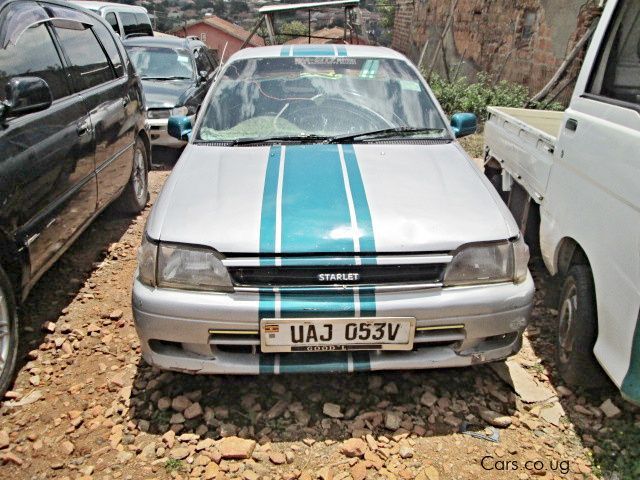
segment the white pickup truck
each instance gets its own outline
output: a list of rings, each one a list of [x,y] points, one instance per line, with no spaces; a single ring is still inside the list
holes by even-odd
[[[568,109],[564,112],[539,111],[492,107],[486,127],[486,173],[501,193],[532,246],[538,242],[545,263],[550,273],[559,279],[560,294],[558,311],[557,362],[559,370],[567,383],[574,385],[595,386],[605,379],[602,369],[621,390],[624,398],[640,403],[640,3],[636,0],[608,0],[587,53]]]

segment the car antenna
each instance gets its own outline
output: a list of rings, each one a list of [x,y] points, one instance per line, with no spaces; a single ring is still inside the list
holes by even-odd
[[[220,60],[220,65],[223,65],[224,63],[224,57],[228,43],[228,40],[225,44]]]

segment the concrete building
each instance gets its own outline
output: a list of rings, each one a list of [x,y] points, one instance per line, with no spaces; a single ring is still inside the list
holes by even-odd
[[[195,36],[201,39],[208,47],[217,51],[220,57],[223,51],[225,52],[225,59],[239,50],[250,32],[235,24],[227,21],[219,17],[211,15],[206,17],[201,20],[192,21],[171,31],[170,33],[180,37],[191,36]],[[264,42],[262,38],[255,34],[248,46],[264,46]]]
[[[548,82],[577,41],[584,35],[595,16],[599,15],[599,0],[458,0],[453,11],[453,23],[444,38],[442,50],[437,50],[439,39],[445,29],[454,0],[399,0],[397,5],[392,46],[417,62],[427,41],[422,67],[428,67],[435,57],[434,70],[443,75],[453,78],[456,74],[473,78],[477,72],[487,72],[497,78],[524,84],[533,92],[539,90]],[[576,71],[579,63],[575,61],[571,71]],[[561,99],[572,89],[568,86]]]

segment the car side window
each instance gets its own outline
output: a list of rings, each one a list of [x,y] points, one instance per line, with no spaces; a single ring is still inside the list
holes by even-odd
[[[204,71],[208,73],[213,70],[212,66],[202,48],[198,48],[194,50],[194,55],[196,63],[198,73]]]
[[[608,39],[600,53],[598,66],[589,88],[589,93],[619,101],[640,105],[640,2],[629,1],[622,4],[616,16],[608,33]]]
[[[103,47],[106,52],[118,78],[123,76],[124,72],[123,62],[114,39],[111,34],[105,26],[97,22],[93,27],[93,29]]]
[[[0,48],[0,100],[5,100],[5,88],[8,81],[14,77],[25,76],[32,76],[39,77],[46,81],[51,91],[54,100],[69,95],[70,91],[58,52],[55,47],[46,23],[41,23],[24,30],[19,36],[16,43],[11,42],[4,48]]]
[[[218,67],[218,63],[216,51],[213,49],[207,49],[206,52],[210,62],[212,65],[214,69]]]
[[[120,12],[120,16],[125,36],[138,34],[147,35],[152,35],[152,29],[146,14],[142,13]]]
[[[106,14],[105,19],[109,24],[115,33],[120,34],[117,17],[116,16],[114,12],[110,12]]]
[[[55,30],[61,45],[70,63],[70,71],[74,80],[74,84],[80,89],[87,89],[112,80],[115,76],[104,52],[91,28],[78,27],[74,28],[62,28],[56,25]]]

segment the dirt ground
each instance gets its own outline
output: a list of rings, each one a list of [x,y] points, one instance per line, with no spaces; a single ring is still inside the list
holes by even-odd
[[[24,350],[16,383],[0,406],[0,478],[25,479],[63,478],[106,479],[222,478],[341,479],[529,479],[640,478],[640,410],[622,401],[614,388],[591,394],[569,391],[557,377],[554,364],[554,310],[544,305],[547,278],[543,266],[535,259],[531,265],[538,287],[535,308],[522,351],[506,364],[476,366],[465,369],[374,374],[304,375],[251,377],[195,376],[158,371],[142,362],[130,306],[130,292],[138,247],[148,210],[134,220],[109,209],[92,225],[34,289],[22,311]],[[153,203],[169,171],[152,171],[150,177]],[[497,435],[496,442],[460,433],[464,421],[477,433]],[[515,388],[500,378],[508,365]],[[505,427],[486,430],[489,423]]]

